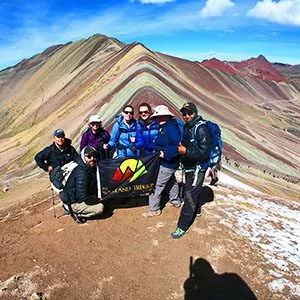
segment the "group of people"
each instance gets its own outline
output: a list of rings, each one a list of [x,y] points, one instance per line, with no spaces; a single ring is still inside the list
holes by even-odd
[[[134,119],[134,106],[126,105],[122,108],[122,113],[116,116],[116,121],[112,129],[111,135],[102,126],[99,116],[93,115],[89,118],[87,130],[83,133],[80,144],[80,155],[71,144],[71,140],[65,137],[65,132],[61,129],[55,130],[53,144],[45,148],[35,156],[35,160],[39,167],[51,174],[54,169],[74,160],[78,165],[71,174],[60,196],[67,210],[71,210],[77,217],[78,223],[85,222],[85,218],[101,214],[104,208],[103,204],[97,193],[97,159],[130,157],[159,152],[160,165],[155,190],[149,197],[149,207],[147,212],[143,213],[143,217],[150,218],[160,215],[162,206],[162,195],[167,195],[167,206],[180,207],[182,200],[179,196],[179,187],[175,177],[175,173],[181,162],[184,169],[185,181],[184,203],[182,207],[176,230],[170,234],[173,239],[181,238],[189,229],[202,205],[199,197],[207,169],[199,167],[200,163],[208,159],[210,154],[211,138],[210,131],[201,117],[195,104],[187,101],[180,109],[184,123],[175,117],[168,107],[164,105],[158,105],[154,109],[147,103],[143,103],[138,106],[139,119]],[[200,121],[202,126],[194,127]]]

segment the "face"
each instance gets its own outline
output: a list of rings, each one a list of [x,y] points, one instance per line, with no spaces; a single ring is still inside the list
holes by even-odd
[[[65,141],[65,136],[63,135],[59,135],[61,136],[54,136],[54,143],[58,146],[63,146]]]
[[[97,131],[100,127],[100,122],[92,122],[88,124],[91,126],[91,127],[93,131]]]
[[[130,121],[133,117],[133,109],[130,107],[125,107],[122,113],[124,117],[124,118],[126,121]]]
[[[141,119],[146,120],[150,117],[150,112],[147,106],[142,106],[139,108],[139,112]]]
[[[169,117],[170,116],[159,116],[155,117],[156,121],[161,125],[162,125],[168,121]]]
[[[187,122],[192,121],[196,114],[194,113],[196,112],[193,112],[189,110],[183,110],[182,112],[182,116],[184,121]]]
[[[93,154],[87,155],[85,157],[86,165],[89,167],[94,167],[96,164],[97,158],[97,154],[95,153],[91,153]]]

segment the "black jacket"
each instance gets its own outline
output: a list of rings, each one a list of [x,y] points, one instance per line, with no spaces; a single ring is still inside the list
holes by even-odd
[[[79,165],[74,169],[69,178],[64,188],[64,190],[60,193],[60,197],[64,203],[69,204],[94,201],[97,199],[97,185],[96,168],[90,168],[85,164],[80,156],[75,160]]]
[[[183,137],[181,142],[187,149],[185,154],[181,156],[181,161],[183,165],[186,170],[191,169],[195,169],[197,164],[201,163],[208,159],[210,155],[211,141],[211,135],[209,130],[206,124],[204,123],[199,126],[193,135],[194,128],[198,122],[205,121],[199,116],[194,118],[191,122],[186,123],[184,126],[184,130]]]
[[[65,140],[65,147],[62,151],[56,146],[54,142],[49,146],[43,149],[43,150],[36,154],[35,158],[34,158],[38,166],[47,172],[49,166],[53,166],[53,169],[58,166],[62,166],[67,163],[73,160],[78,156],[79,157],[78,153],[77,153],[75,148],[71,145],[71,140],[67,138]]]

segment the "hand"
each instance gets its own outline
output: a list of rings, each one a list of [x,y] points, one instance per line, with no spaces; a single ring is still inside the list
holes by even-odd
[[[103,148],[104,150],[108,149],[108,144],[103,144]]]
[[[51,166],[48,167],[48,171],[49,175],[53,170],[53,167]]]
[[[184,155],[186,152],[186,147],[184,146],[180,143],[179,142],[178,150],[179,154]]]
[[[160,151],[159,157],[162,158],[164,158],[164,152],[162,151]]]
[[[135,136],[131,136],[130,138],[130,142],[133,143],[135,143],[136,139]]]

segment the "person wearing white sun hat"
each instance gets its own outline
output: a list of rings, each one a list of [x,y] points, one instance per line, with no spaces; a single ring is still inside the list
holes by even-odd
[[[175,178],[175,172],[179,166],[179,157],[178,146],[181,140],[181,131],[173,114],[166,105],[159,105],[154,108],[154,112],[151,118],[155,119],[159,124],[159,131],[153,146],[154,149],[159,152],[160,162],[159,174],[157,178],[155,192],[149,196],[149,211],[142,215],[147,218],[157,216],[161,214],[161,197],[163,192],[167,191],[169,195],[169,202],[176,207],[180,207],[181,203],[179,196],[179,188]]]

